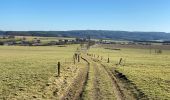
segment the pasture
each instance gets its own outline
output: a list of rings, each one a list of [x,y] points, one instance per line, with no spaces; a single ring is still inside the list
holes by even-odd
[[[83,45],[81,49],[79,45],[71,45],[49,46],[0,46],[0,99],[9,100],[17,99],[20,100],[24,99],[28,100],[32,99],[51,100],[73,100],[78,99],[87,100],[98,100],[103,99],[112,100],[121,99],[119,100],[154,99],[161,100],[170,98],[170,58],[170,52],[168,47],[164,48],[160,54],[155,53],[155,49],[157,49],[157,47],[151,49],[149,48],[137,46],[138,47],[117,46],[111,45],[104,44],[106,45],[96,45],[92,46],[89,50],[86,49],[86,45]],[[57,63],[61,61],[61,71],[60,76],[58,76]],[[75,54],[78,54],[79,58],[75,58]],[[120,63],[120,58],[123,60]],[[109,63],[107,62],[109,57]],[[121,77],[117,76],[121,74]]]
[[[119,46],[115,47],[114,45],[104,45],[102,46],[94,47],[90,49],[89,53],[94,53],[92,54],[103,56],[104,59],[105,57],[105,62],[103,59],[103,62],[107,63],[107,59],[108,57],[110,58],[110,62],[108,66],[113,67],[115,67],[116,70],[122,73],[133,83],[137,86],[139,90],[143,92],[148,98],[149,99],[158,99],[156,100],[169,99],[170,97],[170,51],[166,49],[162,51],[164,52],[161,54],[156,54],[154,53],[154,49],[151,50],[151,54],[150,51],[150,49],[144,48],[138,48],[140,47],[134,48],[136,47],[131,48],[123,47],[124,46],[118,47]],[[119,63],[120,58],[122,58],[122,64],[120,65],[115,65]],[[106,47],[111,49],[103,49],[106,48]],[[115,48],[119,48],[120,50],[115,49]]]
[[[38,47],[18,46],[0,46],[0,99],[10,99],[8,100],[15,99],[27,99],[38,98],[42,98],[45,88],[48,83],[49,79],[55,76],[57,63],[58,61],[62,62],[62,69],[64,69],[66,64],[70,66],[71,66],[72,62],[72,56],[75,51],[77,47],[77,45],[68,45],[65,47],[52,46]],[[70,75],[73,73],[64,73],[63,71],[62,75],[66,74]]]

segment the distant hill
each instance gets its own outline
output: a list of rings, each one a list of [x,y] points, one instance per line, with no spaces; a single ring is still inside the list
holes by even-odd
[[[54,37],[70,37],[81,38],[85,38],[90,36],[91,38],[100,39],[105,39],[122,40],[135,40],[144,41],[157,40],[161,40],[170,41],[170,33],[160,32],[136,32],[120,31],[115,31],[99,30],[74,30],[72,31],[6,31],[5,33],[1,31],[0,30],[0,34],[12,35],[27,36],[37,36]]]
[[[6,32],[1,31],[0,30],[0,35],[2,35]]]

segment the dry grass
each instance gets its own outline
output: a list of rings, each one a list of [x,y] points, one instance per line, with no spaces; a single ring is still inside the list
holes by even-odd
[[[105,63],[108,56],[108,54],[111,62],[111,66],[114,66],[119,71],[126,75],[139,89],[147,95],[149,99],[158,99],[156,100],[169,99],[170,97],[170,61],[170,51],[168,50],[163,50],[163,54],[153,54],[155,53],[150,54],[149,49],[145,49],[125,48],[121,48],[121,50],[112,50],[101,48],[92,48],[89,53],[93,53],[97,55],[103,56],[104,59],[105,57]],[[122,65],[120,65],[116,67],[116,64],[118,63],[120,58],[123,58],[123,62]],[[108,46],[109,48],[113,46]]]

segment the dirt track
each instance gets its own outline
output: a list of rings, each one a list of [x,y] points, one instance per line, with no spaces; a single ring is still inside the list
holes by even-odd
[[[102,64],[99,60],[91,58],[91,57],[84,56],[83,58],[82,56],[82,61],[86,62],[87,63],[85,67],[80,70],[78,75],[75,78],[73,82],[70,86],[60,98],[60,100],[128,100],[125,96],[125,95],[117,79],[114,75],[111,70],[107,68],[107,65]],[[130,98],[131,100],[135,100],[135,98],[134,98],[130,96]]]
[[[103,71],[107,72],[105,73],[109,78],[112,83],[112,88],[114,92],[114,94],[117,100],[124,100],[124,98],[125,100],[124,95],[119,86],[117,80],[114,76],[111,72],[109,72],[111,71],[106,68],[104,68],[106,67],[97,60],[95,59],[92,59],[94,62],[99,64],[99,67],[101,67]]]
[[[93,59],[89,58],[87,58],[89,63],[90,63],[89,74],[88,80],[86,85],[83,91],[83,95],[82,95],[81,99],[86,100],[88,99],[93,100],[124,100],[124,97],[121,91],[120,90],[118,85],[114,79],[115,78],[112,78],[105,68],[98,62]]]
[[[89,68],[88,62],[86,65],[88,65],[83,67],[85,68],[80,69],[80,70],[73,82],[74,83],[71,83],[70,87],[69,87],[65,93],[66,94],[64,94],[58,99],[63,100],[77,100],[81,99],[81,96],[85,85],[87,81]],[[87,62],[86,60],[85,62]]]

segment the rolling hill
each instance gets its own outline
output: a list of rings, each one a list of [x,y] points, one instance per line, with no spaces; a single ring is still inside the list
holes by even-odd
[[[68,37],[83,38],[91,36],[89,37],[96,39],[105,39],[122,40],[137,40],[142,41],[159,40],[170,41],[170,33],[160,32],[137,32],[121,31],[115,31],[99,30],[73,30],[71,31],[0,31],[0,34],[11,35],[28,36],[37,36],[54,37]]]

